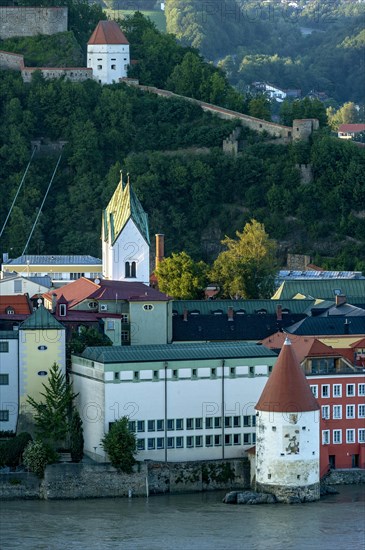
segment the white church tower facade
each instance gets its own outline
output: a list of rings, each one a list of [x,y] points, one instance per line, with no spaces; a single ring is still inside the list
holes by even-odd
[[[150,245],[148,223],[148,218],[129,181],[124,182],[122,175],[120,181],[107,207],[103,212],[102,219],[102,251],[103,277],[112,280],[119,280],[129,282],[141,282],[149,286],[150,276]]]
[[[102,84],[111,84],[114,82],[118,82],[120,78],[127,77],[127,71],[130,64],[130,48],[129,43],[119,26],[115,21],[100,21],[95,29],[88,42],[87,49],[87,67],[93,69],[93,78]]]
[[[289,339],[287,338],[272,372],[256,406],[257,413],[256,446],[256,489],[261,492],[274,494],[280,502],[299,502],[314,501],[320,499],[320,475],[319,407],[296,357]]]

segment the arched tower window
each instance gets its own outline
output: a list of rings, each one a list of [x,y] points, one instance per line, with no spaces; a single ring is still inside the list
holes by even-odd
[[[125,278],[136,278],[136,262],[134,261],[132,262],[125,262]]]

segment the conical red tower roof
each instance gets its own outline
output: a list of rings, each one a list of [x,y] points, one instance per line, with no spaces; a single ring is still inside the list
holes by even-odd
[[[314,397],[304,374],[294,353],[290,340],[287,338],[285,341],[277,361],[255,408],[260,411],[279,412],[305,412],[317,410],[320,408],[318,403]]]
[[[89,40],[87,45],[116,44],[123,44],[128,45],[129,43],[127,39],[121,30],[118,24],[114,21],[99,21],[99,22]]]

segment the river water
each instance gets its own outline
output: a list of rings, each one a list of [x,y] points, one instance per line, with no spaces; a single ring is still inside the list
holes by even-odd
[[[70,549],[95,550],[123,549],[162,550],[216,550],[307,549],[324,550],[365,549],[364,525],[365,521],[365,501],[364,486],[340,486],[340,494],[327,496],[319,502],[299,505],[266,505],[250,506],[228,505],[222,503],[223,493],[163,496],[129,499],[98,499],[78,501],[9,501],[0,503],[0,550],[12,549],[43,550],[66,550]]]

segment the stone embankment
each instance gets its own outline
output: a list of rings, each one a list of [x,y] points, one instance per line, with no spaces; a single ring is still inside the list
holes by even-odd
[[[121,497],[136,496],[145,497],[150,495],[165,494],[191,493],[218,490],[248,489],[250,476],[249,471],[249,464],[247,459],[232,459],[198,462],[174,463],[162,463],[149,461],[137,463],[132,474],[121,474],[109,464],[83,463],[59,463],[47,466],[44,477],[41,481],[31,473],[9,473],[0,475],[0,499],[18,499],[27,498],[51,500]]]

